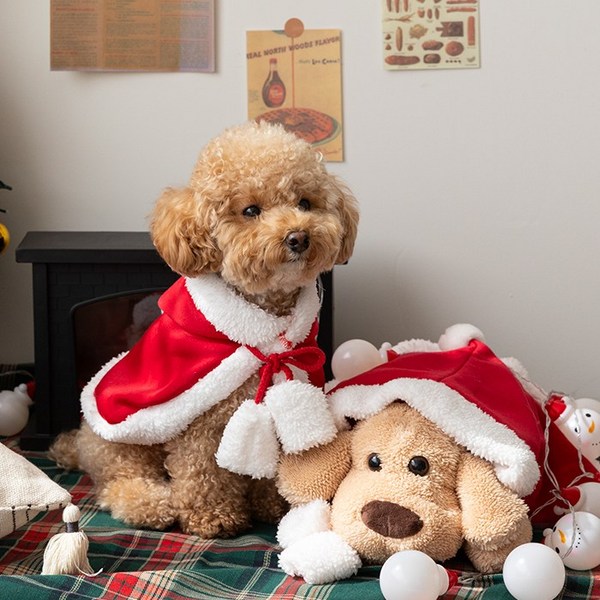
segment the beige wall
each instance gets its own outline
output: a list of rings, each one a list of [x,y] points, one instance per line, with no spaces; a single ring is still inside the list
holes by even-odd
[[[379,2],[375,0],[217,0],[217,74],[90,74],[49,71],[49,2],[45,0],[0,0],[0,178],[14,186],[14,192],[0,192],[0,205],[11,211],[0,218],[10,226],[15,244],[0,259],[0,363],[33,360],[33,344],[30,266],[14,263],[14,248],[27,230],[144,230],[150,205],[163,187],[185,183],[200,146],[223,128],[245,120],[245,30],[280,28],[288,17],[297,16],[310,28],[342,28],[346,162],[330,166],[349,183],[362,203],[362,222],[354,259],[336,272],[336,342],[359,336],[378,344],[413,337],[437,338],[448,324],[467,321],[480,327],[497,353],[519,357],[543,387],[600,398],[600,277],[598,268],[600,205],[600,53],[597,48],[600,2],[593,0],[566,3],[559,0],[482,0],[482,68],[477,70],[386,72],[381,67]]]

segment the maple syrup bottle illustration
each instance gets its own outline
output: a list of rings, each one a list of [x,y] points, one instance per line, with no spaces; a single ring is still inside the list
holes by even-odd
[[[278,73],[277,66],[277,58],[271,58],[269,74],[263,86],[262,95],[265,105],[271,108],[276,108],[282,105],[286,96],[286,88]]]

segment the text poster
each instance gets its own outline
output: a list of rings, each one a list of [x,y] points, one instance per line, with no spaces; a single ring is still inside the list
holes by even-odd
[[[51,0],[51,70],[138,71],[165,72],[176,71],[215,72],[214,29],[214,0]]]
[[[480,66],[479,12],[479,0],[382,0],[383,6],[382,35],[384,62],[385,68],[390,70],[427,69],[475,68]]]
[[[284,31],[247,31],[248,119],[262,120],[281,123],[285,128],[314,145],[329,162],[343,161],[342,97],[341,76],[341,32],[337,30],[305,30],[299,20],[290,18]],[[293,22],[297,24],[296,28],[287,26]]]

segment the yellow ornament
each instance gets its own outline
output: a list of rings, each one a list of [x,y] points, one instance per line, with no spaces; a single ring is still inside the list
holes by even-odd
[[[4,252],[4,250],[8,247],[10,240],[10,235],[8,229],[4,224],[0,223],[0,253]]]

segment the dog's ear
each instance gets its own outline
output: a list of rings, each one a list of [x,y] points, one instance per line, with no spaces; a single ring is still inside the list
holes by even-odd
[[[192,277],[205,272],[218,271],[222,259],[221,254],[211,234],[210,208],[199,200],[191,188],[167,188],[157,201],[151,216],[150,232],[155,246],[167,264],[177,273]]]
[[[482,572],[492,572],[501,569],[508,554],[518,545],[531,541],[532,535],[532,527],[527,515],[528,508],[524,501],[497,479],[492,464],[466,451],[462,457],[457,476],[457,493],[461,507],[463,535],[466,553],[476,568]]]
[[[335,439],[330,443],[312,448],[299,454],[292,454],[284,455],[279,466],[277,485],[282,496],[293,505],[297,505],[318,499],[330,500],[335,494],[339,486],[351,468],[351,457],[350,448],[352,431],[345,431],[339,433]]]
[[[351,256],[353,251],[356,238],[359,219],[359,213],[357,200],[346,186],[339,180],[332,176],[332,183],[338,197],[338,210],[344,229],[341,248],[336,259],[336,264],[343,264],[347,262]]]

